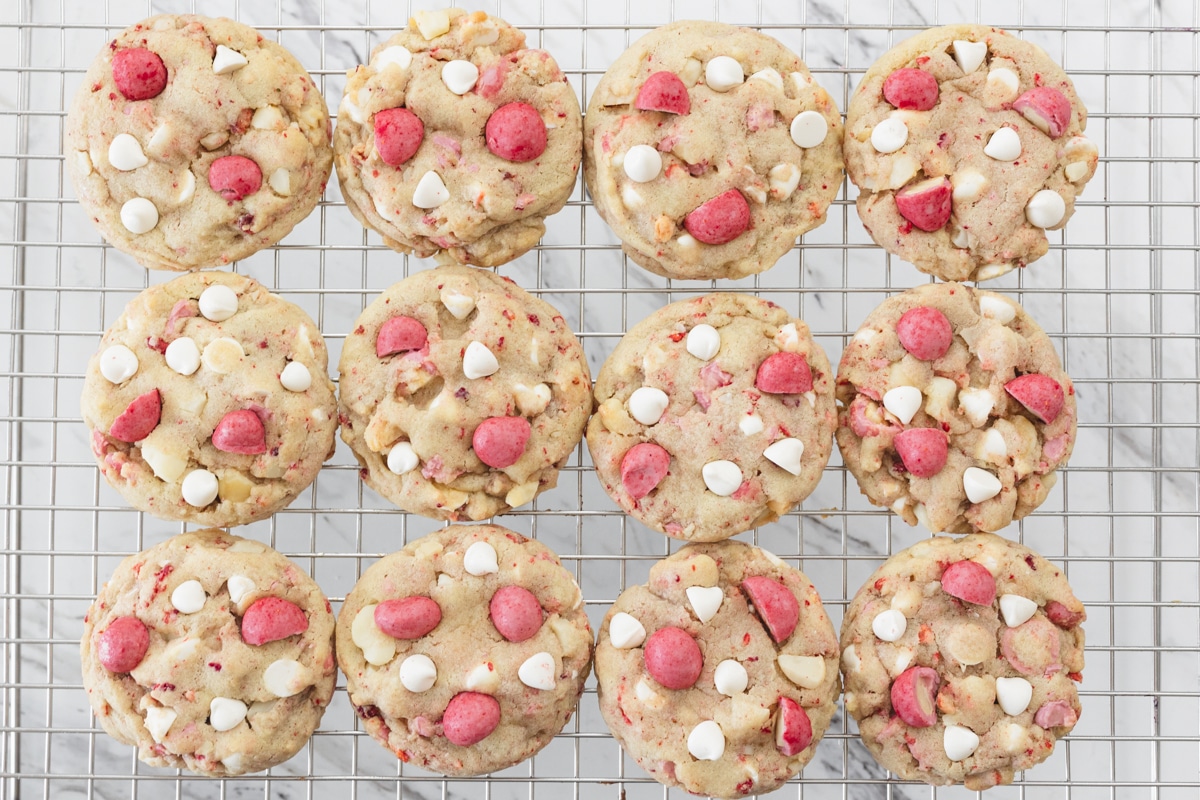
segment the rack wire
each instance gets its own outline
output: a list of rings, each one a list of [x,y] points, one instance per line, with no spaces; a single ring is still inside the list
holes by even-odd
[[[525,29],[531,44],[552,51],[583,101],[614,57],[643,32],[676,18],[707,18],[762,28],[798,52],[843,109],[861,73],[888,47],[926,26],[966,20],[996,24],[1035,41],[1067,68],[1091,113],[1088,134],[1101,146],[1101,165],[1066,231],[1052,235],[1050,253],[1029,269],[988,284],[1020,300],[1051,335],[1079,389],[1079,438],[1070,466],[1042,510],[1004,532],[1063,564],[1089,613],[1082,721],[1046,762],[989,798],[1196,798],[1200,792],[1200,491],[1200,201],[1200,0],[960,0],[827,0],[823,2],[623,0],[574,4],[542,0],[497,0],[480,5]],[[563,733],[533,760],[483,779],[448,780],[402,765],[360,731],[341,684],[319,731],[297,757],[265,774],[218,781],[145,766],[94,723],[81,684],[78,649],[84,611],[119,559],[183,529],[130,510],[98,475],[78,416],[83,369],[102,332],[136,291],[172,276],[148,272],[101,242],[73,197],[60,152],[65,110],[94,52],[126,25],[158,11],[235,16],[290,48],[310,70],[334,109],[347,71],[408,18],[411,4],[364,0],[194,0],[188,2],[11,0],[0,6],[0,232],[0,357],[0,798],[379,798],[674,798],[622,754],[599,718],[593,679]],[[672,282],[652,277],[627,261],[580,186],[537,250],[500,270],[562,310],[584,343],[593,375],[624,331],[664,303],[718,288],[757,292],[805,318],[833,361],[867,312],[886,295],[929,279],[874,246],[856,218],[848,183],[824,223],[769,272],[739,282]],[[311,312],[325,333],[334,365],[353,319],[375,293],[428,263],[395,255],[351,219],[333,181],[319,207],[283,244],[235,265]],[[314,485],[287,510],[238,532],[269,542],[309,570],[337,605],[367,564],[438,524],[398,512],[360,484],[350,452],[340,445]],[[499,522],[548,543],[580,580],[594,627],[623,588],[645,581],[649,566],[676,546],[621,514],[600,488],[581,446],[551,492]],[[776,552],[812,577],[838,625],[848,599],[883,558],[923,536],[865,502],[836,452],[817,490],[798,511],[743,537]],[[777,798],[954,798],[971,793],[890,781],[858,742],[852,725],[840,711],[811,764]]]

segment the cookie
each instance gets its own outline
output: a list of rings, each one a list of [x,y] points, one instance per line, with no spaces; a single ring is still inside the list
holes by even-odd
[[[887,299],[869,315],[844,352],[837,375],[837,398],[840,408],[837,440],[843,459],[872,504],[889,507],[911,525],[919,523],[933,532],[997,531],[1034,511],[1046,498],[1057,481],[1056,469],[1068,461],[1076,436],[1076,404],[1073,384],[1063,369],[1049,338],[1018,304],[1000,294],[950,283],[924,285]]]
[[[1059,568],[1023,546],[991,534],[976,534],[961,538],[934,537],[892,556],[870,577],[851,602],[843,622],[841,640],[846,710],[857,720],[862,741],[879,763],[901,778],[937,785],[962,784],[974,791],[1012,782],[1014,772],[1028,769],[1049,757],[1057,740],[1071,731],[1082,711],[1076,688],[1084,663],[1084,609]]]
[[[322,464],[333,454],[336,406],[322,335],[305,311],[271,293],[255,280],[232,273],[204,272],[182,276],[139,293],[103,337],[98,351],[88,363],[81,400],[83,418],[90,431],[92,450],[106,479],[134,507],[163,518],[220,526],[239,525],[262,519],[288,504],[314,480]]]
[[[1039,47],[997,29],[978,25],[955,25],[928,30],[902,42],[876,61],[857,86],[848,109],[845,142],[846,171],[860,191],[857,202],[858,215],[876,243],[925,272],[949,281],[990,279],[1026,265],[1048,252],[1046,230],[1059,230],[1072,215],[1076,198],[1096,171],[1098,148],[1083,135],[1088,114],[1066,73]]]
[[[749,295],[718,293],[677,302],[660,309],[628,332],[605,363],[595,384],[595,412],[586,437],[596,472],[607,492],[625,511],[643,523],[673,537],[694,541],[718,541],[776,519],[807,497],[815,487],[829,458],[836,421],[832,368],[804,323],[773,303]]]
[[[794,245],[797,237],[822,223],[842,181],[841,118],[833,99],[818,85],[802,61],[775,39],[756,31],[714,22],[682,21],[652,31],[633,43],[611,66],[593,91],[584,124],[584,164],[587,187],[597,210],[622,241],[624,250],[635,263],[656,274],[679,279],[739,278],[766,270]]]
[[[543,545],[499,526],[452,526],[425,536],[370,566],[346,598],[337,623],[337,653],[351,702],[368,733],[405,762],[451,776],[475,775],[500,770],[531,757],[560,732],[573,713],[591,668],[592,638],[578,585],[553,552]]]
[[[67,118],[64,145],[66,167],[80,201],[106,241],[152,269],[187,270],[228,264],[278,242],[312,211],[324,190],[333,163],[328,110],[318,88],[299,62],[281,46],[240,22],[189,15],[158,15],[127,28],[103,49],[87,71]]]
[[[362,479],[387,499],[409,512],[447,520],[481,520],[530,502],[536,495],[556,485],[558,471],[579,442],[590,410],[590,376],[581,345],[557,310],[504,278],[465,266],[449,265],[415,274],[388,289],[365,309],[342,347],[339,387],[341,434],[360,462]]]
[[[564,74],[547,51],[527,48],[523,32],[481,11],[443,10],[417,12],[405,29],[374,49],[369,63],[349,71],[335,135],[336,166],[341,189],[351,213],[365,226],[379,232],[388,247],[425,258],[441,251],[446,260],[488,267],[504,264],[531,249],[545,232],[545,218],[562,209],[575,185],[581,150],[581,123],[578,99]]]
[[[840,690],[837,637],[815,589],[806,576],[763,549],[732,541],[690,545],[651,567],[648,585],[626,589],[608,612],[597,637],[596,668],[601,713],[617,741],[656,781],[701,795],[728,798],[770,793],[799,772],[811,759],[836,710]]]
[[[139,759],[153,766],[183,768],[202,775],[230,776],[261,771],[288,760],[304,746],[318,725],[335,688],[334,621],[328,601],[311,578],[280,553],[260,543],[213,529],[181,534],[122,561],[87,613],[81,647],[83,684],[97,718],[108,733],[123,743],[137,745]]]

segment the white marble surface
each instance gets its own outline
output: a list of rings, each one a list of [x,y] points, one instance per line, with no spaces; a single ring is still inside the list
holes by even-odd
[[[507,0],[478,6],[503,15],[555,55],[583,100],[615,55],[646,30],[675,18],[695,17],[764,26],[800,54],[842,108],[863,70],[890,45],[935,22],[982,21],[1020,31],[1064,63],[1092,114],[1088,131],[1105,157],[1074,218],[1042,262],[988,286],[1014,293],[1053,336],[1078,387],[1080,432],[1071,466],[1040,513],[1005,532],[1063,563],[1090,611],[1083,717],[1072,738],[1018,788],[994,790],[990,798],[1142,798],[1151,782],[1192,782],[1153,796],[1195,798],[1200,717],[1200,549],[1196,514],[1200,427],[1200,269],[1197,265],[1198,88],[1200,10],[1185,0],[1153,2],[914,0],[542,2]],[[0,796],[41,797],[641,798],[665,796],[607,736],[591,687],[565,733],[534,759],[491,780],[445,782],[405,767],[360,733],[341,690],[310,747],[271,774],[218,783],[145,767],[93,724],[80,683],[77,641],[88,602],[120,557],[178,531],[180,527],[131,512],[97,475],[78,416],[79,377],[101,331],[137,290],[171,276],[147,272],[101,242],[74,201],[59,156],[64,108],[93,55],[113,33],[153,10],[234,15],[286,44],[312,72],[334,108],[347,70],[410,15],[407,2],[316,0],[158,2],[11,0],[0,8],[0,272],[0,397],[5,501],[2,591]],[[500,271],[558,306],[583,338],[594,374],[625,328],[670,300],[712,289],[713,283],[668,283],[626,263],[581,190],[550,225],[543,247]],[[342,338],[370,295],[429,262],[395,256],[352,220],[332,180],[323,205],[282,244],[238,266],[312,312],[328,338],[335,364]],[[760,292],[807,319],[832,357],[883,294],[927,279],[872,245],[855,216],[849,187],[823,225],[765,275],[716,287]],[[274,519],[243,530],[296,557],[335,599],[344,595],[366,563],[435,525],[400,513],[359,484],[349,452],[341,444],[314,488]],[[601,489],[581,449],[555,490],[502,523],[546,541],[579,576],[594,624],[624,586],[643,581],[651,561],[669,550],[664,537],[622,517]],[[821,485],[799,512],[748,537],[806,569],[839,623],[845,602],[882,558],[923,536],[865,503],[836,453]],[[931,796],[928,787],[887,783],[840,713],[800,784],[789,785],[778,797],[908,798]],[[935,797],[966,796],[962,790],[938,790]]]

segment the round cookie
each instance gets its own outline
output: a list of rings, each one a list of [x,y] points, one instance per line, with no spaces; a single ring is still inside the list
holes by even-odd
[[[816,486],[830,454],[836,419],[831,366],[804,323],[771,302],[745,294],[718,293],[672,303],[629,330],[606,362],[595,384],[596,413],[588,426],[587,441],[597,474],[609,495],[628,513],[650,527],[680,539],[715,542],[776,519],[807,497]]]
[[[892,556],[870,577],[849,605],[840,634],[846,710],[857,720],[862,741],[879,763],[902,778],[937,785],[962,784],[974,791],[1012,782],[1014,772],[1027,769],[1050,757],[1056,740],[1070,732],[1082,711],[1076,688],[1084,663],[1084,611],[1059,568],[1023,546],[991,534],[976,534],[961,538],[934,537]]]
[[[497,771],[530,758],[560,732],[573,713],[591,667],[592,638],[578,585],[553,552],[543,545],[499,526],[451,526],[417,540],[370,566],[346,598],[337,623],[337,655],[351,701],[369,734],[404,761],[445,775],[464,776]]]
[[[596,668],[601,713],[618,742],[658,782],[697,794],[726,798],[773,792],[810,761],[835,712],[840,691],[837,637],[814,586],[803,574],[766,551],[732,541],[690,545],[650,568],[649,584],[624,591],[607,614],[597,637]]]
[[[611,66],[593,91],[584,124],[584,164],[587,187],[597,210],[622,241],[624,250],[639,266],[665,277],[685,279],[739,278],[768,269],[794,245],[797,237],[820,224],[842,181],[841,118],[833,99],[817,84],[802,61],[775,39],[756,31],[714,22],[682,21],[656,29],[636,41]]]
[[[329,176],[333,158],[328,110],[318,88],[299,62],[281,46],[239,22],[188,15],[158,15],[131,26],[105,47],[89,68],[67,117],[64,146],[66,166],[80,201],[106,241],[150,268],[184,270],[228,264],[278,242],[316,206]]]
[[[558,311],[505,278],[458,264],[417,273],[391,287],[365,309],[342,347],[339,388],[341,434],[362,465],[361,476],[367,484],[404,510],[442,520],[481,520],[530,502],[536,495],[556,485],[558,472],[578,443],[591,408],[590,376],[582,347]]]
[[[96,716],[107,732],[122,743],[138,745],[138,757],[149,765],[187,769],[201,775],[230,776],[261,771],[286,761],[303,747],[319,723],[335,688],[334,619],[328,602],[315,582],[285,556],[262,544],[214,529],[181,534],[122,561],[87,613],[81,647],[83,683]]]
[[[887,299],[869,315],[844,351],[837,375],[837,397],[840,407],[837,441],[845,463],[872,504],[889,507],[911,525],[920,523],[932,532],[997,531],[1030,513],[1043,502],[1057,481],[1056,469],[1068,461],[1076,436],[1076,406],[1073,383],[1065,373],[1049,338],[1018,304],[1000,294],[949,283],[923,285]]]
[[[847,173],[860,191],[856,205],[862,222],[879,246],[943,280],[986,280],[1026,265],[1048,252],[1045,230],[1061,228],[1073,213],[1075,200],[1097,168],[1098,150],[1084,135],[1087,113],[1066,73],[1039,47],[997,29],[978,25],[954,25],[927,30],[902,42],[878,59],[859,82],[848,108],[844,149]]]
[[[416,12],[407,28],[374,49],[369,63],[349,71],[335,135],[336,167],[342,192],[353,215],[365,226],[379,232],[389,248],[427,258],[441,250],[448,260],[490,268],[505,263],[530,250],[545,232],[545,218],[563,207],[575,185],[581,150],[581,123],[578,99],[564,74],[547,51],[527,48],[523,32],[481,11],[442,10]]]
[[[320,331],[305,311],[271,293],[255,280],[232,273],[205,272],[186,275],[147,289],[133,299],[101,340],[100,348],[88,363],[81,400],[83,418],[91,433],[92,450],[106,479],[134,507],[163,518],[220,526],[244,524],[264,518],[289,503],[313,481],[324,461],[333,454],[336,411],[333,385],[328,376],[327,353]]]

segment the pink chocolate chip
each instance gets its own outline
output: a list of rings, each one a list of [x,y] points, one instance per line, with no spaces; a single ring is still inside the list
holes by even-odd
[[[262,183],[262,175],[260,167],[251,159],[237,154],[216,159],[209,167],[208,180],[211,189],[222,196],[228,202],[234,202],[258,191]]]
[[[485,126],[486,143],[489,150],[497,156],[513,162],[528,162],[540,156],[546,150],[547,136],[545,124],[535,108],[526,103],[514,102],[503,105],[492,113]]]
[[[531,432],[530,423],[523,417],[492,417],[481,422],[474,432],[472,438],[472,446],[479,459],[488,466],[498,469],[506,468],[517,462],[523,454]]]
[[[1073,628],[1085,619],[1085,613],[1073,611],[1063,604],[1057,601],[1052,600],[1047,602],[1044,609],[1047,616],[1051,622],[1059,628],[1068,629]]]
[[[376,113],[374,123],[375,146],[383,161],[392,166],[398,166],[406,162],[415,154],[423,140],[424,126],[420,118],[407,108],[398,107],[383,110]]]
[[[939,88],[936,78],[928,72],[913,68],[902,68],[891,73],[883,83],[883,95],[888,102],[899,109],[925,111],[932,109],[937,103],[939,96]]]
[[[385,600],[377,604],[374,613],[374,621],[381,631],[394,638],[407,640],[420,638],[431,632],[440,623],[442,616],[441,608],[433,599],[423,596],[410,596],[400,599]]]
[[[1018,377],[1005,384],[1005,391],[1044,423],[1052,423],[1061,412],[1064,404],[1064,392],[1061,384],[1048,376],[1036,373],[1030,373]]]
[[[965,602],[980,605],[990,605],[994,602],[996,594],[996,580],[987,568],[977,562],[965,560],[948,565],[943,572],[941,579],[942,589],[948,594]]]
[[[112,673],[128,673],[142,662],[149,645],[149,637],[147,627],[136,617],[126,616],[113,620],[100,636],[97,648],[98,659],[103,667]]]
[[[1069,125],[1071,116],[1071,104],[1058,89],[1043,86],[1030,89],[1018,97],[1013,104],[1013,109],[1019,112],[1030,122],[1052,138],[1057,138],[1063,134]]]
[[[689,213],[684,220],[684,226],[695,239],[708,245],[720,245],[731,241],[736,238],[748,228],[750,219],[750,209],[744,196],[736,189],[730,189],[706,202]]]
[[[690,97],[686,87],[682,81],[675,73],[668,71],[660,71],[651,74],[643,84],[635,99],[635,107],[639,110],[651,110],[686,116],[690,111]]]
[[[113,422],[109,430],[109,435],[123,442],[132,443],[140,441],[148,436],[158,425],[161,417],[161,397],[158,389],[154,389],[135,398]]]
[[[253,411],[243,409],[230,412],[224,415],[212,434],[212,442],[215,448],[224,452],[239,454],[260,454],[266,451],[265,430],[262,421]]]
[[[911,184],[894,195],[897,210],[902,217],[921,230],[929,232],[936,231],[945,226],[951,216],[952,206],[952,185],[948,178],[938,177]]]
[[[409,316],[396,316],[385,321],[378,332],[376,340],[376,349],[377,357],[382,358],[401,352],[420,349],[425,346],[427,339],[427,330],[421,322]]]
[[[946,463],[948,450],[948,442],[946,433],[937,428],[912,428],[903,431],[895,436],[894,445],[906,470],[916,478],[928,478],[937,474]]]
[[[776,730],[776,742],[777,748],[784,756],[794,756],[806,749],[811,743],[813,738],[811,722],[805,710],[795,700],[785,697],[779,697],[779,718]]]
[[[153,98],[162,92],[167,82],[167,71],[161,59],[156,53],[144,48],[125,48],[115,52],[112,61],[113,80],[121,94],[128,100],[137,101]]]
[[[661,482],[668,472],[670,461],[670,455],[665,449],[655,443],[639,443],[626,452],[621,462],[621,478],[623,487],[633,500],[638,500],[646,496]]]
[[[1078,714],[1072,706],[1061,700],[1052,700],[1039,707],[1034,717],[1034,723],[1044,729],[1049,729],[1054,727],[1073,726],[1078,720]]]
[[[465,747],[475,744],[487,737],[498,725],[500,718],[500,707],[498,701],[489,695],[473,692],[461,692],[451,699],[444,713],[442,721],[444,735],[453,744]]]
[[[646,641],[644,647],[644,659],[646,668],[653,679],[666,688],[671,689],[685,689],[693,686],[699,677],[703,667],[703,658],[699,647],[692,636],[682,629],[675,627],[666,627],[655,631]]]
[[[799,606],[797,599],[782,583],[764,576],[753,576],[744,579],[741,584],[741,588],[749,597],[772,638],[778,643],[782,643],[791,636],[798,622]]]
[[[766,358],[760,365],[756,373],[755,386],[761,391],[772,394],[791,394],[811,391],[813,387],[811,370],[803,354],[788,352],[777,352]]]
[[[901,673],[893,682],[890,693],[892,706],[899,717],[908,725],[919,728],[929,727],[937,723],[936,695],[940,684],[940,678],[935,670],[929,667],[913,666]]]
[[[494,593],[489,604],[490,617],[495,627],[506,640],[515,643],[525,641],[537,633],[543,622],[543,611],[535,595],[525,588],[510,585],[501,588]]]
[[[303,610],[293,603],[282,598],[272,596],[259,599],[248,608],[242,618],[241,627],[242,638],[248,644],[257,646],[284,639],[291,636],[305,632],[308,628],[308,620]]]
[[[904,349],[921,360],[930,361],[938,359],[946,353],[953,340],[953,332],[949,321],[941,311],[930,307],[923,306],[911,309],[903,314],[897,324],[896,328],[899,339]]]

